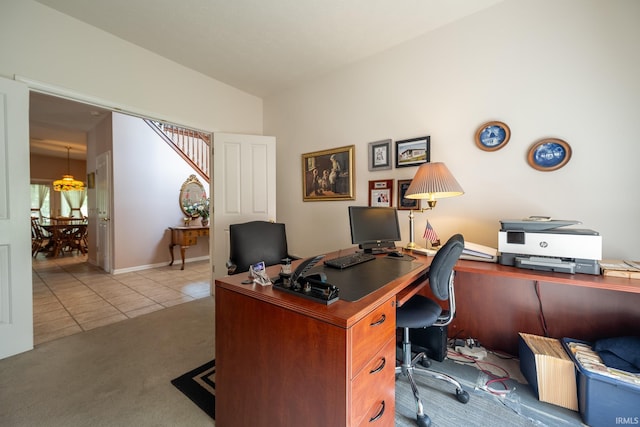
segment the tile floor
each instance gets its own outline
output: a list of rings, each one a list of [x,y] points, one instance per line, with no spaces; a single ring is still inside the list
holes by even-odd
[[[210,295],[210,269],[208,260],[185,264],[185,270],[180,270],[180,264],[115,275],[111,275],[86,262],[87,255],[67,255],[55,258],[48,258],[41,253],[32,261],[33,281],[34,345],[116,322]]]

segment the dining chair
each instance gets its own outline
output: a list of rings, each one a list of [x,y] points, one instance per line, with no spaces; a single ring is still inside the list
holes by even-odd
[[[39,222],[38,218],[33,218],[32,216],[31,221],[32,243],[32,256],[36,257],[38,253],[44,250],[49,246],[50,240],[49,236],[46,236]]]

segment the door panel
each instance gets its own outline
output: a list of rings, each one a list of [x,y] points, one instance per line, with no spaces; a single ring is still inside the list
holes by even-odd
[[[0,359],[32,349],[33,345],[32,276],[30,242],[30,173],[28,115],[28,90],[26,85],[9,80],[0,78],[0,172],[0,240]]]
[[[214,151],[213,160],[214,170],[212,184],[214,205],[213,216],[213,233],[210,245],[213,262],[214,278],[226,275],[226,263],[229,253],[228,241],[229,243],[228,229],[230,224],[256,220],[269,220],[276,221],[276,172],[275,147],[276,141],[274,137],[266,136],[214,133]]]
[[[97,265],[107,272],[111,273],[111,224],[110,211],[111,201],[110,152],[104,152],[97,156],[96,161],[96,195],[97,217],[97,235],[96,244],[97,248],[96,259]]]

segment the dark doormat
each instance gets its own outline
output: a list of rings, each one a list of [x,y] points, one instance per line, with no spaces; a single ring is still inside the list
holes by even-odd
[[[171,381],[174,386],[184,394],[213,419],[215,419],[215,359],[201,366],[190,371]]]

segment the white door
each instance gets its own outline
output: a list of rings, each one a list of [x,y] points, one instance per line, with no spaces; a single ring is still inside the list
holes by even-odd
[[[276,137],[219,133],[213,133],[213,169],[211,185],[214,203],[213,210],[213,234],[211,238],[210,251],[213,260],[214,278],[227,275],[225,265],[229,255],[229,224],[256,220],[276,221]]]
[[[98,155],[96,159],[96,174],[95,178],[96,188],[97,231],[96,246],[97,247],[96,260],[97,265],[107,272],[111,273],[111,220],[110,216],[111,196],[110,152],[106,152]]]
[[[30,170],[28,116],[28,89],[26,85],[9,80],[0,78],[0,172],[0,240],[0,359],[32,349],[33,345],[32,279],[30,241]]]

